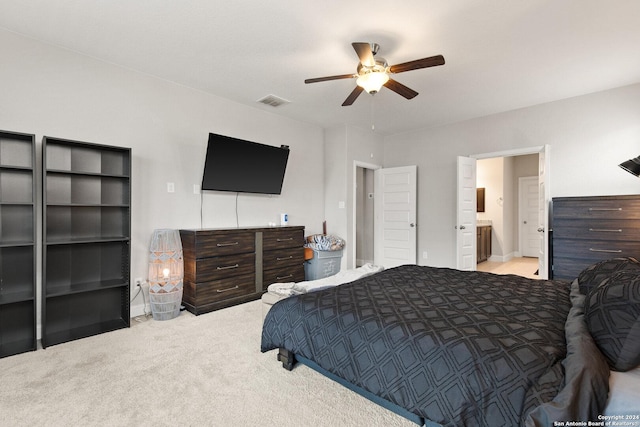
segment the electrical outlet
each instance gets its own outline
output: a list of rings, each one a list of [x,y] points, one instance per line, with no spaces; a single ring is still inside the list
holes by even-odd
[[[428,253],[427,251],[423,251],[422,256],[423,259],[428,259]]]
[[[137,278],[136,277],[135,282],[136,287],[141,287],[142,283],[142,278]]]

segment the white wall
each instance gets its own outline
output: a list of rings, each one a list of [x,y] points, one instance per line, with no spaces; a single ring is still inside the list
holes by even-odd
[[[354,185],[356,177],[356,161],[372,165],[382,166],[383,150],[383,137],[371,131],[350,126],[341,125],[325,130],[325,211],[328,227],[328,233],[336,235],[346,240],[346,245],[343,255],[341,269],[353,268],[355,264],[355,253],[354,249],[355,235],[355,204]]]
[[[640,181],[618,167],[619,163],[640,154],[640,84],[503,113],[436,128],[385,137],[384,154],[385,167],[417,164],[419,173],[418,198],[418,253],[428,251],[429,259],[420,261],[426,265],[455,267],[456,156],[499,152],[551,144],[550,190],[552,197],[627,194],[640,194]]]
[[[477,170],[476,179],[477,187],[485,187],[485,212],[477,213],[477,219],[482,220],[490,220],[492,223],[492,229],[491,238],[492,242],[490,255],[494,257],[492,261],[502,261],[505,254],[505,239],[504,224],[505,226],[504,197],[505,192],[504,187],[505,178],[504,171],[505,159],[501,157],[495,158],[483,159],[477,160]]]
[[[279,222],[279,213],[288,212],[290,225],[305,225],[308,233],[320,233],[324,212],[323,130],[319,127],[287,119],[269,112],[244,106],[172,83],[115,66],[0,30],[0,51],[3,57],[0,69],[0,129],[37,134],[38,148],[43,135],[132,148],[132,251],[131,278],[147,278],[147,250],[152,230],[158,228],[236,227],[235,194],[206,192],[203,197],[203,220],[200,224],[201,196],[193,193],[193,185],[201,183],[208,133],[213,132],[277,146],[285,144],[290,146],[291,151],[281,196],[240,195],[238,201],[239,226],[266,226],[270,222]],[[141,298],[132,303],[132,315],[140,309]],[[167,182],[175,183],[175,193],[167,193]]]
[[[513,190],[513,199],[514,201],[512,214],[514,219],[511,233],[513,237],[514,252],[517,252],[517,255],[520,256],[519,237],[520,228],[519,217],[519,178],[524,177],[538,177],[538,171],[539,157],[536,153],[527,155],[517,156],[513,157],[514,163]]]

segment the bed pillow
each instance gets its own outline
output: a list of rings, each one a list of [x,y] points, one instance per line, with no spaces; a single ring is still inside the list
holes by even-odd
[[[606,279],[585,298],[585,321],[588,329],[597,345],[608,361],[612,369],[623,372],[633,369],[640,364],[640,271],[621,271]]]
[[[605,279],[619,271],[630,269],[632,269],[640,271],[640,262],[631,257],[621,257],[619,258],[614,258],[598,262],[588,267],[581,272],[578,277],[578,281],[580,292],[587,296],[589,292],[594,289]]]

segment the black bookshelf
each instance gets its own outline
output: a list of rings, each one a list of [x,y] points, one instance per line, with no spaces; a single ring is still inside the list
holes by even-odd
[[[42,341],[43,347],[102,333],[130,326],[130,294],[131,149],[49,137],[43,137],[43,170]]]
[[[14,132],[0,131],[0,357],[5,357],[36,349],[36,257],[35,166],[35,135]]]

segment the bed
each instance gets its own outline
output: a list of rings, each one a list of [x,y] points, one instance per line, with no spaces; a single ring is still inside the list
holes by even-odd
[[[278,358],[288,370],[297,362],[302,362],[346,386],[421,425],[434,426],[553,425],[554,421],[601,421],[608,403],[610,359],[603,355],[588,329],[584,310],[588,299],[578,282],[533,280],[518,276],[409,265],[387,270],[334,288],[287,298],[274,304],[264,320],[261,351],[278,350]],[[603,279],[592,272],[592,281]],[[631,388],[639,384],[632,377]]]

